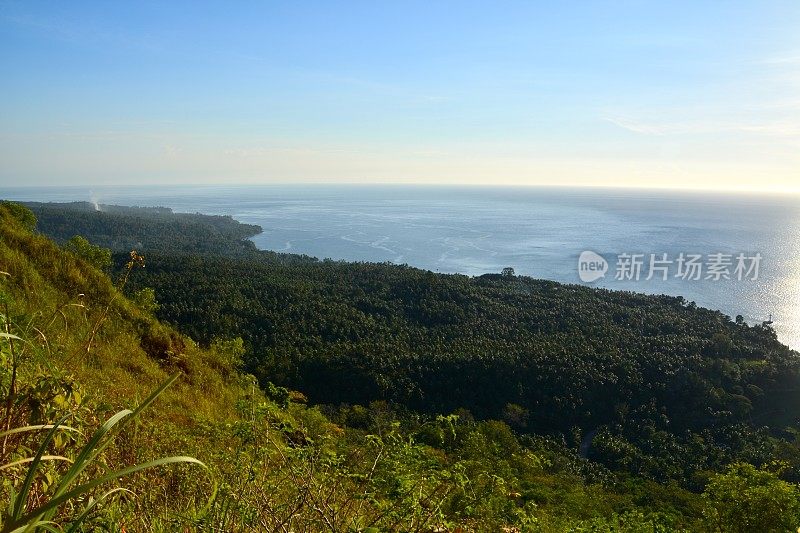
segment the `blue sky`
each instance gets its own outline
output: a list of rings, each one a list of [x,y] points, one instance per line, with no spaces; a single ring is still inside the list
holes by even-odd
[[[0,185],[67,184],[354,182],[538,184],[749,189],[800,189],[800,1],[620,1],[528,2],[0,2]]]

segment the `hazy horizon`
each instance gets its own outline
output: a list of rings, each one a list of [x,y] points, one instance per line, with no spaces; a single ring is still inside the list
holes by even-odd
[[[89,183],[61,184],[7,185],[0,183],[0,199],[6,191],[30,191],[35,192],[70,189],[91,193],[93,191],[133,190],[143,187],[153,187],[153,191],[174,188],[180,189],[199,188],[283,188],[341,187],[410,188],[495,189],[530,189],[576,191],[581,190],[647,192],[670,194],[700,195],[704,194],[774,196],[800,196],[800,189],[736,188],[711,188],[700,186],[695,187],[631,185],[626,186],[610,184],[563,185],[555,184],[516,184],[421,182],[406,181],[388,182],[324,182],[289,182],[281,181],[259,182],[223,182],[185,182],[152,184],[146,183],[91,184]],[[37,201],[35,197],[29,201]],[[82,201],[78,198],[74,201]]]

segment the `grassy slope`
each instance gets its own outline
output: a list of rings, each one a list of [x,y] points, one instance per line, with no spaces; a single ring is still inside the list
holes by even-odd
[[[199,419],[210,425],[237,419],[235,407],[240,397],[251,393],[234,381],[226,380],[214,363],[212,352],[200,350],[188,339],[163,326],[123,297],[108,277],[73,255],[63,251],[46,237],[32,233],[18,223],[7,208],[0,207],[0,270],[4,273],[0,288],[14,331],[28,342],[21,354],[20,374],[12,427],[51,421],[63,411],[75,412],[71,423],[84,425],[89,431],[119,409],[133,406],[179,368],[186,374],[163,394],[135,432],[120,436],[120,444],[107,458],[108,466],[146,461],[164,454],[189,454],[208,460],[213,446],[225,446],[225,441],[211,443],[194,429]],[[170,507],[157,503],[163,496],[155,492],[142,491],[133,508],[165,511]],[[209,495],[209,476],[195,472],[197,476],[191,483],[200,499]],[[150,481],[156,485],[173,482],[182,471],[150,473]],[[194,500],[194,494],[186,493],[173,504],[183,500]],[[133,483],[141,490],[143,477]]]
[[[53,351],[51,362],[63,371],[79,374],[86,386],[102,392],[105,400],[116,405],[133,400],[165,379],[175,366],[185,366],[191,378],[163,397],[161,411],[172,417],[180,417],[190,408],[212,418],[223,418],[231,415],[230,406],[238,393],[222,381],[219,374],[204,364],[204,352],[198,350],[190,340],[182,338],[124,298],[107,276],[71,254],[64,252],[48,238],[30,233],[10,219],[7,211],[1,209],[2,225],[0,232],[0,264],[8,276],[4,288],[10,297],[12,316],[25,317],[37,326]],[[152,349],[149,355],[142,345],[157,338],[175,339],[180,346],[164,346],[178,350],[177,359],[169,364],[160,364],[159,359],[166,360],[168,354]],[[99,322],[99,328],[90,350],[86,349],[87,340]]]

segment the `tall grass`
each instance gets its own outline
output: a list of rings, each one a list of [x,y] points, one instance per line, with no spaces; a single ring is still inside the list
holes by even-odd
[[[184,463],[196,464],[205,468],[204,464],[193,457],[181,456],[166,457],[139,464],[87,479],[82,474],[90,467],[97,465],[104,450],[113,443],[116,436],[154,402],[157,397],[181,375],[177,372],[164,382],[133,410],[126,409],[119,411],[98,428],[74,459],[46,454],[47,449],[59,431],[78,432],[75,428],[63,425],[69,414],[52,424],[14,428],[0,433],[0,437],[21,433],[47,430],[46,434],[35,455],[0,466],[0,471],[27,465],[27,471],[21,486],[17,489],[12,487],[8,504],[3,514],[0,533],[20,533],[42,529],[50,531],[75,531],[99,503],[115,494],[130,492],[123,487],[116,487],[106,491],[95,498],[92,493],[100,487],[143,470],[171,464]],[[41,472],[41,468],[45,461],[62,461],[71,465],[54,485],[52,490],[43,502],[28,503],[34,483]],[[80,500],[84,501],[83,506],[60,527],[56,519],[59,512],[66,503]]]

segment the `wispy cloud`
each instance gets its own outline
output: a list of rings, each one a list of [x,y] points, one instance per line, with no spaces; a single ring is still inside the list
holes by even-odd
[[[182,148],[173,144],[164,144],[162,148],[163,148],[164,154],[169,157],[175,157],[179,155],[183,152]]]
[[[766,65],[800,65],[800,51],[795,53],[791,53],[784,55],[775,56],[767,58],[761,62]]]
[[[297,156],[327,154],[363,154],[363,150],[352,149],[330,148],[296,147],[284,146],[262,147],[256,146],[254,147],[239,147],[227,148],[223,150],[223,154],[231,157],[254,158],[281,154],[284,155],[293,155]]]
[[[22,28],[46,35],[50,38],[69,43],[79,43],[100,46],[112,46],[155,53],[165,53],[165,48],[160,40],[156,36],[147,33],[136,34],[118,29],[114,30],[97,26],[81,21],[68,20],[64,17],[32,15],[24,12],[0,12],[0,19]]]
[[[739,131],[757,133],[774,136],[783,137],[800,137],[800,121],[793,122],[787,121],[775,122],[762,124],[746,125],[739,125]]]
[[[736,75],[705,86],[699,85],[691,92],[666,96],[656,93],[628,105],[602,109],[599,114],[603,120],[625,130],[641,135],[660,136],[739,134],[743,136],[759,136],[795,142],[800,136],[800,50],[786,49],[777,51],[770,56],[730,63],[730,68]]]
[[[671,133],[679,133],[682,128],[676,129],[674,125],[669,126],[664,124],[648,123],[633,119],[618,117],[602,117],[605,121],[615,125],[623,129],[636,133],[648,135],[665,135]]]
[[[721,121],[699,119],[695,121],[643,120],[620,117],[604,117],[604,120],[628,131],[645,135],[658,135],[662,136],[671,135],[700,134],[731,133],[735,132],[756,134],[779,137],[800,137],[800,121],[781,120],[777,121],[751,122]]]

